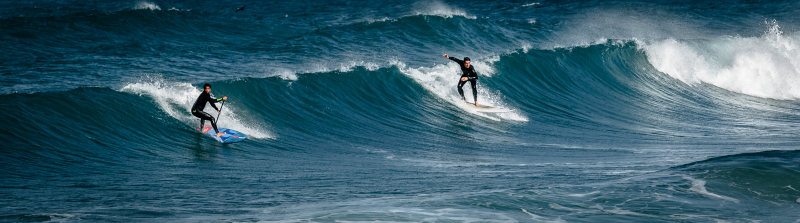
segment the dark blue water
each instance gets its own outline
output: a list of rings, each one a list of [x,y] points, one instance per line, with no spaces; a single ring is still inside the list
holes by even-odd
[[[593,1],[579,2],[523,1],[501,2],[467,1],[293,1],[289,2],[103,1],[0,2],[0,113],[6,128],[0,129],[0,222],[40,221],[321,222],[793,222],[800,220],[800,19],[800,2]],[[219,126],[239,130],[251,137],[246,142],[223,145],[194,130],[198,122],[188,111],[204,83],[212,83],[215,96],[228,96]],[[478,101],[507,112],[484,113],[461,102],[456,89],[459,67],[440,56],[444,53],[457,57],[470,57],[479,74]]]

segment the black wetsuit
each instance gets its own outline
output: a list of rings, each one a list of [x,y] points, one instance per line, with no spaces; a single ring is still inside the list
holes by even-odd
[[[459,64],[462,71],[461,78],[466,77],[469,79],[466,81],[461,81],[459,78],[458,88],[458,92],[466,102],[462,87],[468,80],[470,83],[472,88],[472,92],[474,99],[473,103],[477,101],[477,93],[476,84],[478,77],[473,65],[471,63],[469,68],[465,67],[465,62],[454,57],[449,57],[449,59],[454,61]]]
[[[204,126],[205,120],[210,120],[213,127],[216,133],[220,133],[217,128],[215,119],[209,114],[203,111],[205,107],[206,103],[211,103],[210,104],[215,110],[219,110],[215,105],[215,103],[221,101],[221,98],[213,98],[210,94],[203,91],[198,98],[191,109],[192,114],[197,117],[201,119],[201,131]]]

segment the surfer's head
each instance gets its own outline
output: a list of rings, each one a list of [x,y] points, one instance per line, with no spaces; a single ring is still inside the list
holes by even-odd
[[[469,67],[470,65],[470,58],[468,57],[464,57],[464,63],[466,67]]]
[[[211,85],[207,83],[203,85],[204,89],[204,92],[209,93],[210,93],[211,89]]]

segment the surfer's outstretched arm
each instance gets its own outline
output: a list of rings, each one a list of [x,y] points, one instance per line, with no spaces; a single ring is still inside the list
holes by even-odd
[[[454,57],[450,57],[446,54],[442,55],[446,58],[447,58],[458,63],[458,64],[462,64],[465,62],[461,60]]]

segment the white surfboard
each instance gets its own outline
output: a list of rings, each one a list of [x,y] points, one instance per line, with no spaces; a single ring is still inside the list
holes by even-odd
[[[500,107],[495,107],[490,105],[486,105],[480,104],[477,106],[473,105],[475,103],[465,102],[468,106],[467,107],[476,109],[475,110],[475,111],[487,113],[500,113],[511,112],[511,110],[509,109],[504,108]]]

